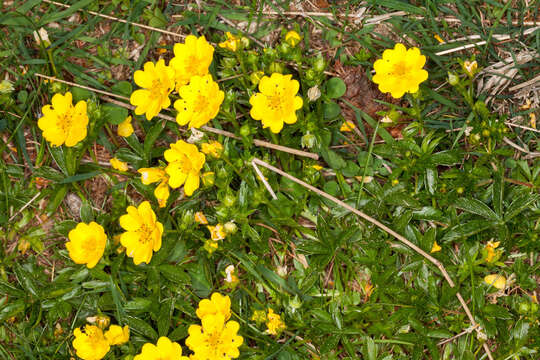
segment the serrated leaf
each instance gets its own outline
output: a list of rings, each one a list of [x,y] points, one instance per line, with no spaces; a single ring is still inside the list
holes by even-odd
[[[453,227],[445,234],[441,240],[443,242],[449,242],[463,238],[466,238],[485,230],[491,228],[495,224],[486,220],[473,220],[463,224],[459,224]]]
[[[472,198],[460,198],[456,200],[455,206],[460,209],[483,217],[490,220],[498,220],[499,218],[497,214],[490,208],[484,203],[476,199]]]

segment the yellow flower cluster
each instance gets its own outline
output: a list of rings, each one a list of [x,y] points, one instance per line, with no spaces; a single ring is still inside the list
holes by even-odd
[[[201,321],[201,325],[191,325],[188,329],[188,337],[185,342],[189,349],[195,353],[189,357],[194,360],[227,360],[237,358],[239,355],[238,347],[243,343],[243,338],[237,334],[240,327],[236,321],[229,321],[231,315],[230,304],[230,298],[217,293],[212,293],[210,300],[206,299],[202,299],[196,312]]]
[[[109,329],[104,333],[101,327],[93,325],[85,325],[82,331],[81,328],[76,328],[73,333],[75,338],[72,343],[78,357],[84,360],[99,360],[105,357],[110,350],[110,346],[119,345],[129,342],[130,332],[128,326],[111,325]]]
[[[208,72],[209,67],[213,59],[214,48],[207,42],[204,36],[198,37],[189,34],[184,43],[178,43],[174,45],[174,57],[167,66],[162,58],[156,64],[149,62],[145,63],[143,69],[135,72],[134,80],[137,85],[142,88],[133,92],[130,98],[131,104],[135,106],[135,114],[140,115],[144,114],[149,121],[158,114],[161,110],[170,106],[171,102],[169,96],[175,89],[180,97],[174,104],[174,108],[178,111],[176,119],[179,125],[186,125],[197,128],[203,126],[217,115],[224,98],[224,93]]]

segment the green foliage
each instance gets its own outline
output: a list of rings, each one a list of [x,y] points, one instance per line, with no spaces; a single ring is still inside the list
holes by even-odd
[[[131,342],[111,350],[107,359],[123,359],[139,353],[142,345],[165,335],[183,346],[190,325],[198,323],[195,311],[198,301],[216,291],[228,295],[245,344],[240,348],[240,359],[480,359],[485,340],[497,359],[537,359],[540,346],[538,291],[540,238],[540,170],[538,132],[505,126],[509,119],[534,113],[512,104],[503,116],[494,110],[493,102],[506,100],[503,94],[491,100],[477,91],[478,79],[465,71],[466,53],[436,54],[457,44],[439,44],[432,36],[438,33],[448,39],[480,34],[487,44],[478,46],[477,59],[479,70],[501,60],[500,55],[538,47],[538,37],[530,35],[494,45],[492,34],[520,35],[523,27],[509,24],[536,9],[522,1],[512,8],[496,2],[437,2],[369,1],[368,18],[401,10],[412,16],[395,16],[385,22],[391,32],[380,32],[376,25],[364,19],[361,27],[350,23],[364,2],[351,1],[322,10],[337,17],[311,15],[301,19],[267,13],[289,11],[288,2],[215,1],[186,4],[142,0],[105,2],[76,0],[69,9],[38,1],[18,1],[2,7],[0,37],[0,76],[9,78],[15,89],[0,96],[0,358],[71,358],[73,329],[85,325],[89,316],[106,315],[117,324],[130,326]],[[144,62],[171,57],[173,43],[162,43],[158,33],[91,15],[88,9],[154,27],[204,35],[215,44],[223,41],[226,30],[244,37],[242,51],[234,53],[216,46],[211,72],[227,95],[218,116],[208,125],[235,133],[237,139],[205,133],[199,143],[217,139],[225,148],[219,160],[207,157],[200,189],[190,198],[173,189],[166,207],[159,209],[153,193],[155,185],[142,185],[138,168],[163,165],[163,153],[170,143],[190,135],[173,122],[136,116],[90,91],[35,77],[40,73],[129,98],[134,89],[133,74]],[[335,75],[338,59],[343,66],[360,67],[368,82],[373,61],[398,40],[417,44],[428,59],[429,79],[417,94],[393,103],[369,98],[385,109],[376,116],[347,95],[351,83]],[[263,74],[286,73],[299,81],[303,105],[295,124],[286,125],[279,134],[272,134],[249,116],[249,100]],[[54,93],[70,90],[75,101],[87,100],[90,120],[88,138],[73,148],[49,146],[35,122]],[[149,263],[135,266],[115,237],[123,231],[117,223],[128,207],[145,199],[150,201],[165,229],[162,246]],[[384,232],[324,198],[261,166],[261,172],[277,196],[274,200],[250,165],[255,156],[365,212],[402,235],[428,253],[436,242],[443,250],[431,254],[443,264],[457,285],[451,288],[434,265]],[[96,221],[106,228],[108,240],[104,256],[93,270],[73,263],[64,245],[69,232],[80,221]],[[251,320],[254,311],[271,308],[280,314],[288,328],[277,338]],[[214,252],[207,251],[208,228],[194,221],[194,214],[202,210],[211,225],[229,223],[232,229]],[[254,146],[255,138],[318,154],[319,161]],[[448,340],[472,326],[455,295],[460,291],[487,340],[473,332]],[[131,114],[137,131],[127,139],[116,136],[116,126]],[[505,275],[508,288],[499,292],[482,281],[487,274]],[[114,157],[131,165],[129,172],[114,171],[104,160]],[[302,35],[302,42],[293,48],[282,37],[291,28]],[[517,68],[523,82],[533,78],[535,68],[525,63]],[[51,43],[36,44],[32,33],[45,26]],[[225,281],[228,265],[234,265],[240,281],[236,287]],[[274,33],[282,36],[263,49],[247,36],[266,42]],[[230,21],[245,23],[252,33],[242,33],[228,25]],[[355,121],[355,132],[339,131],[345,120]],[[499,242],[494,259],[489,254],[488,241]],[[515,141],[532,155],[510,146],[504,139]],[[440,19],[458,18],[460,27]],[[394,125],[403,125],[398,137]],[[106,32],[93,31],[106,24]],[[315,50],[324,41],[325,51]]]

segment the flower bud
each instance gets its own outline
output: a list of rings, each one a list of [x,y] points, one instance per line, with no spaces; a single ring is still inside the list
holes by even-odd
[[[316,143],[316,139],[315,135],[311,134],[312,133],[308,133],[301,137],[301,144],[303,148],[307,148],[311,149]]]
[[[203,173],[201,177],[202,177],[203,186],[208,187],[214,185],[215,181],[215,173],[213,172],[207,172]]]
[[[250,128],[249,124],[244,124],[240,129],[240,135],[243,137],[247,137],[249,136],[251,132],[251,128]]]
[[[87,317],[86,320],[89,323],[97,326],[102,329],[106,329],[110,324],[110,319],[108,316],[101,314],[102,315],[98,315],[91,317]]]
[[[296,47],[301,40],[301,37],[296,31],[292,30],[288,32],[287,32],[285,36],[285,39],[286,43],[292,47]]]
[[[237,225],[233,222],[235,221],[230,221],[224,224],[224,229],[227,234],[235,234],[237,231]]]
[[[326,66],[326,62],[322,56],[320,54],[315,60],[313,64],[313,69],[317,72],[322,72],[325,70]]]
[[[313,102],[320,98],[321,94],[321,92],[318,86],[316,85],[308,89],[307,96],[310,102]]]
[[[455,74],[451,72],[448,72],[448,83],[449,81],[450,85],[455,86],[458,84],[459,84],[459,77]]]
[[[253,85],[258,85],[260,81],[264,75],[264,72],[262,71],[255,71],[250,74],[250,80]]]
[[[8,94],[14,91],[14,88],[11,82],[7,80],[4,80],[0,82],[0,94]]]
[[[274,61],[269,65],[268,70],[269,73],[283,73],[284,69],[284,65],[281,63],[279,63]]]

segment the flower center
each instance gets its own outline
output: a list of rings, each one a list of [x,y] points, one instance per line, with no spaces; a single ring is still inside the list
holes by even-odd
[[[63,114],[58,114],[57,117],[58,117],[57,126],[62,129],[63,132],[66,133],[69,131],[72,125],[72,116],[70,111],[67,112]]]
[[[168,96],[168,90],[159,79],[154,79],[152,83],[152,85],[150,89],[152,99],[158,99],[162,100],[163,97]]]
[[[153,228],[151,228],[145,224],[141,224],[143,225],[136,231],[140,233],[140,242],[144,244],[150,241],[153,230]]]
[[[198,94],[194,103],[193,113],[201,113],[208,109],[209,105],[210,105],[208,97],[204,96],[205,95]]]
[[[281,94],[281,93],[276,91],[276,94],[268,97],[268,104],[271,109],[275,111],[278,111],[282,109],[282,104],[283,100]]]
[[[407,74],[410,70],[410,69],[406,62],[404,61],[402,61],[395,64],[393,70],[391,74],[394,76],[399,77],[401,77]]]

